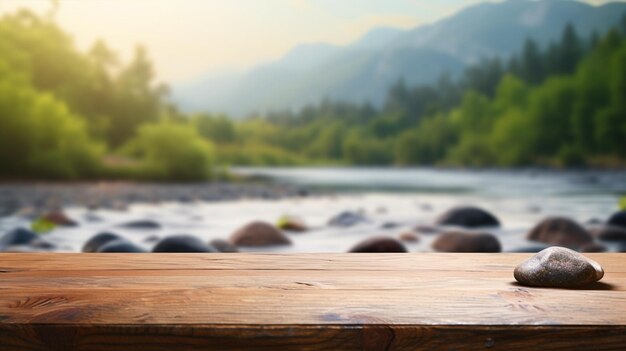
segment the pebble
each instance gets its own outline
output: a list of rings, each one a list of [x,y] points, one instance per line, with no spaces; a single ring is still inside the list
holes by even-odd
[[[359,224],[366,223],[370,221],[362,214],[355,212],[345,211],[331,218],[328,222],[328,226],[341,227],[350,227]]]
[[[95,235],[91,237],[88,241],[86,241],[82,248],[82,252],[98,252],[99,248],[112,241],[124,239],[122,237],[116,234],[108,232],[104,232]]]
[[[393,238],[387,237],[373,237],[363,241],[359,243],[349,250],[350,253],[404,253],[408,252],[407,248],[399,241]]]
[[[234,253],[239,252],[238,248],[230,243],[226,240],[222,239],[214,239],[209,242],[209,246],[210,245],[214,247],[220,252],[225,253]]]
[[[455,207],[442,214],[436,221],[436,225],[450,225],[470,228],[487,227],[496,227],[500,226],[499,220],[492,214],[478,207]]]
[[[0,239],[0,251],[9,246],[18,245],[24,245],[28,244],[34,240],[38,238],[38,235],[31,231],[24,228],[17,228],[10,231],[3,235]]]
[[[494,235],[487,233],[459,232],[447,232],[439,235],[432,244],[432,248],[436,251],[441,252],[501,252],[501,245],[498,239]]]
[[[131,229],[160,229],[161,225],[157,222],[150,220],[136,220],[138,221],[133,221],[121,224],[120,227]]]
[[[561,217],[549,217],[538,223],[527,235],[528,240],[536,241],[548,244],[568,247],[573,249],[577,249],[586,245],[593,243],[593,237],[590,233],[577,223],[569,218]]]
[[[158,242],[153,248],[152,252],[169,253],[195,253],[218,252],[215,248],[205,243],[197,237],[189,235],[173,235],[165,238]]]
[[[621,227],[625,229],[626,229],[626,210],[622,211],[620,211],[614,214],[608,219],[607,224],[613,226]]]
[[[540,287],[573,288],[585,286],[597,281],[603,277],[604,272],[601,266],[596,262],[571,249],[555,246],[543,250],[517,266],[514,271],[514,277],[521,285]]]
[[[236,246],[261,247],[263,246],[290,245],[291,241],[287,236],[271,224],[260,221],[254,221],[242,227],[233,233],[230,238],[230,243]]]
[[[147,251],[130,242],[124,239],[119,239],[117,240],[111,241],[103,245],[98,249],[97,253],[142,253]]]

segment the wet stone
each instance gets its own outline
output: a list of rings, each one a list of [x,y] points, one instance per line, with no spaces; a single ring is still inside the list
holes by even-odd
[[[124,239],[120,239],[118,240],[111,241],[98,248],[97,252],[102,253],[142,253],[146,251],[131,242]]]
[[[210,246],[195,236],[187,235],[175,235],[164,238],[156,244],[152,251],[154,252],[167,253],[191,253],[214,252],[218,251],[214,247]]]
[[[385,237],[374,237],[365,240],[359,243],[352,248],[351,248],[349,252],[354,253],[404,253],[408,251],[404,245],[399,241],[393,238]]]
[[[226,253],[234,253],[239,252],[238,248],[234,245],[233,245],[226,240],[222,239],[214,239],[209,242],[209,246],[210,245],[216,248],[219,252]]]
[[[104,232],[97,234],[92,237],[83,245],[82,252],[98,252],[99,248],[112,241],[123,239],[122,237],[116,234],[108,232]]]
[[[478,207],[456,207],[447,211],[438,218],[436,222],[437,225],[448,225],[465,227],[469,228],[488,227],[496,227],[500,226],[499,220],[492,214]]]
[[[573,250],[562,247],[550,247],[536,254],[516,267],[514,271],[514,278],[523,285],[541,287],[571,288],[582,287],[600,280],[604,274],[602,267],[596,262]]]

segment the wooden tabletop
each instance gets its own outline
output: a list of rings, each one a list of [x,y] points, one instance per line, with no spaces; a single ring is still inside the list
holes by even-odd
[[[585,254],[601,263],[606,273],[602,281],[585,289],[573,290],[522,287],[513,279],[513,268],[531,254],[296,254],[46,254],[0,253],[0,350],[233,350],[237,349],[360,350],[475,349],[578,349],[601,350],[626,349],[626,254]]]

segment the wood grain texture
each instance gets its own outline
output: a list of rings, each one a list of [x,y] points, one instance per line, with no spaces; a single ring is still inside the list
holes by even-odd
[[[512,274],[513,268],[530,254],[225,254],[22,254],[0,254],[0,350],[238,350],[243,349],[356,350],[485,349],[605,350],[626,349],[626,254],[587,254],[604,267],[606,274],[602,281],[586,289],[568,290],[523,287],[516,284]]]

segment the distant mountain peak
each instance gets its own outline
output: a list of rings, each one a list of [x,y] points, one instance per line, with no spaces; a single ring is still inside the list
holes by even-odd
[[[378,105],[382,104],[390,86],[402,78],[410,85],[435,82],[443,73],[448,72],[454,77],[462,72],[463,67],[482,58],[495,56],[506,57],[520,50],[525,40],[530,37],[542,45],[559,38],[566,23],[572,23],[581,36],[588,36],[593,31],[603,32],[620,21],[626,10],[626,3],[612,3],[596,6],[569,0],[509,0],[504,2],[486,2],[471,6],[435,23],[408,30],[386,27],[372,29],[350,45],[338,46],[326,43],[309,43],[296,46],[280,59],[235,76],[205,79],[178,89],[174,86],[174,99],[185,109],[218,111],[241,117],[251,112],[301,107],[305,104],[318,102],[323,98],[356,102],[368,101]]]

